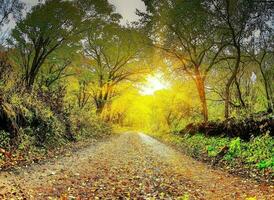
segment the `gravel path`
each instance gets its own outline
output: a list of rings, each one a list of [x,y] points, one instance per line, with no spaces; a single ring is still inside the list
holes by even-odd
[[[257,197],[257,199],[274,199],[274,189],[272,186],[260,185],[256,183],[230,175],[224,172],[211,169],[204,164],[196,161],[178,152],[150,137],[141,133],[125,133],[108,141],[94,145],[67,156],[41,164],[35,164],[30,167],[10,172],[0,172],[0,199],[65,199],[164,199],[204,199],[208,200],[229,199],[246,199],[252,197]]]

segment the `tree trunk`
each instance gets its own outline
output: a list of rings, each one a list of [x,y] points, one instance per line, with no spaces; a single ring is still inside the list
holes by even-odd
[[[30,75],[28,80],[27,81],[27,86],[26,86],[28,91],[30,91],[31,93],[35,80],[35,75]]]
[[[237,80],[237,76],[235,79],[235,83],[238,95],[238,98],[240,102],[242,108],[245,108],[246,106],[246,104],[243,98],[242,93],[240,86],[240,82]]]
[[[272,93],[270,91],[271,89],[268,82],[270,82],[267,79],[266,75],[263,70],[262,66],[262,62],[260,65],[260,69],[263,79],[264,86],[266,94],[267,101],[268,107],[267,109],[269,110],[273,110]]]
[[[111,99],[111,95],[112,91],[111,87],[109,83],[105,84],[107,85],[102,86],[101,91],[100,89],[100,94],[99,94],[97,99],[96,102],[96,112],[97,114],[101,114],[106,106],[107,102]]]
[[[231,76],[227,82],[225,88],[225,119],[228,119],[230,114],[229,110],[230,94],[230,88],[234,80],[236,79],[240,65],[241,57],[241,51],[239,46],[237,46],[236,49],[237,49],[236,62]]]
[[[106,95],[103,95],[101,90],[100,93],[97,97],[96,102],[96,113],[97,115],[101,115],[104,109],[107,99],[106,100]]]
[[[25,86],[27,90],[27,91],[31,92],[33,88],[33,86],[35,82],[35,80],[37,76],[38,72],[41,67],[42,66],[37,63],[33,63],[31,68],[29,72],[28,70],[26,73],[25,82]]]
[[[96,114],[99,115],[103,112],[104,106],[104,104],[100,103],[96,105]]]
[[[204,120],[205,123],[209,122],[208,121],[208,110],[206,96],[205,87],[205,83],[203,78],[202,77],[198,67],[196,67],[195,70],[195,81],[199,96],[202,109],[202,113]]]
[[[271,99],[272,110],[269,111],[274,112],[274,103],[273,90],[271,85],[270,83],[269,87],[270,101]]]

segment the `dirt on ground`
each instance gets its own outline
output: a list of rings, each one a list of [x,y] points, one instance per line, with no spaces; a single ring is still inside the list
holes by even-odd
[[[125,133],[108,141],[99,143],[60,158],[22,168],[4,172],[0,172],[0,199],[33,199],[37,200],[42,199],[131,199],[199,199],[211,200],[226,199],[230,200],[235,199],[262,199],[269,200],[274,199],[274,187],[270,185],[259,184],[255,182],[230,175],[222,171],[212,169],[205,164],[196,161],[144,134],[140,133]]]

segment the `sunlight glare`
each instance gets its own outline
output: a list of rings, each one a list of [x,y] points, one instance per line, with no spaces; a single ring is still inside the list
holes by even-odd
[[[146,78],[146,82],[142,85],[141,84],[140,90],[140,94],[145,95],[152,95],[157,91],[161,90],[166,89],[169,87],[169,83],[165,80],[163,79],[163,75],[159,73],[158,73],[154,75],[150,75]]]

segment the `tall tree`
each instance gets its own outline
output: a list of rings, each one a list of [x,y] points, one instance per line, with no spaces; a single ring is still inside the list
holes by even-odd
[[[18,23],[12,32],[11,43],[18,52],[19,62],[23,69],[23,80],[27,89],[31,90],[42,66],[49,57],[57,50],[64,47],[70,47],[76,44],[81,38],[82,34],[86,31],[97,27],[89,25],[99,20],[108,20],[110,11],[114,8],[109,5],[107,1],[91,0],[84,1],[82,0],[69,1],[57,0],[46,0],[45,3],[40,3],[32,8],[31,12],[27,14],[26,18]]]
[[[97,24],[97,30],[95,31],[88,32],[84,44],[84,54],[89,60],[87,66],[92,74],[93,78],[92,82],[93,86],[92,96],[96,105],[97,113],[101,113],[103,110],[107,102],[111,100],[115,95],[115,90],[117,85],[124,81],[129,80],[135,75],[144,72],[144,64],[140,62],[144,57],[146,47],[143,45],[141,32],[133,28],[120,27],[117,23],[113,22],[114,23],[107,23]]]
[[[233,65],[231,74],[230,74],[225,86],[225,118],[228,118],[230,114],[229,109],[230,102],[231,96],[231,87],[233,83],[236,79],[242,65],[242,58],[246,42],[250,37],[254,37],[254,31],[259,30],[262,24],[268,23],[266,19],[273,11],[273,2],[269,1],[245,0],[238,1],[234,0],[208,0],[211,6],[209,10],[211,14],[215,19],[216,25],[221,32],[222,35],[225,36],[227,42],[229,42],[229,48],[226,49],[225,53],[227,58],[232,56],[234,59],[232,65]]]
[[[259,69],[262,78],[262,82],[264,86],[265,93],[267,104],[267,108],[269,111],[273,111],[274,107],[273,87],[274,77],[273,75],[274,71],[273,67],[274,65],[274,56],[273,58],[274,50],[274,28],[271,23],[267,23],[265,24],[261,24],[260,30],[256,33],[256,36],[255,36],[249,41],[247,46],[245,50],[250,58],[255,64]],[[273,23],[274,22],[274,18],[269,18],[271,19]]]
[[[222,37],[216,37],[217,33],[215,26],[215,22],[208,13],[209,5],[201,0],[186,1],[166,0],[162,1],[150,0],[143,0],[147,6],[147,13],[140,13],[143,18],[143,22],[147,28],[149,28],[151,37],[154,42],[154,46],[162,50],[172,57],[174,63],[172,64],[177,66],[195,82],[198,94],[200,99],[203,118],[206,123],[208,120],[208,109],[206,97],[206,79],[211,68],[218,62],[217,58],[220,53],[225,47],[227,43],[223,43]]]
[[[43,64],[50,55],[59,48],[65,45],[70,45],[72,38],[78,30],[78,25],[81,20],[80,14],[77,8],[70,2],[58,0],[47,0],[44,4],[40,3],[32,8],[31,12],[27,14],[26,18],[18,23],[12,32],[12,36],[11,43],[18,52],[18,60],[23,69],[22,78],[27,89],[31,90],[38,74]]]

